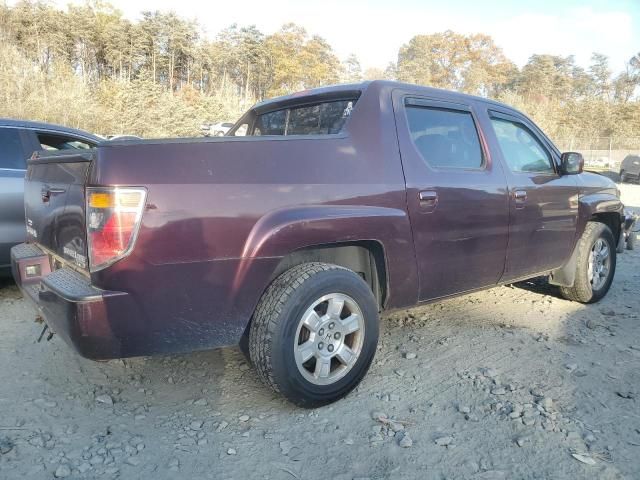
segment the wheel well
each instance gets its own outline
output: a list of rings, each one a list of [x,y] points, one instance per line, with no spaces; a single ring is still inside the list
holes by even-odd
[[[379,309],[383,310],[388,293],[388,282],[386,260],[383,246],[379,242],[371,240],[311,246],[297,250],[283,257],[272,274],[268,284],[287,270],[302,263],[315,262],[329,263],[347,268],[359,274],[371,288],[378,303]],[[239,343],[240,348],[246,358],[250,361],[248,342],[252,319],[247,325]]]
[[[384,250],[381,244],[376,241],[359,241],[345,243],[320,245],[304,248],[290,253],[281,260],[273,274],[271,281],[285,271],[299,264],[311,262],[322,262],[341,266],[352,270],[360,275],[370,286],[378,302],[379,307],[382,308],[386,299],[388,289],[387,284],[387,271]]]
[[[615,212],[604,212],[595,214],[591,217],[591,221],[603,223],[608,226],[611,230],[613,234],[617,245],[621,231],[620,215]]]

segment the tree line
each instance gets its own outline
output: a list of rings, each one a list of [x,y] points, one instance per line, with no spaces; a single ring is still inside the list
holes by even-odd
[[[613,76],[607,57],[594,52],[589,68],[578,67],[573,57],[536,54],[521,69],[508,59],[488,34],[463,35],[450,31],[416,36],[399,49],[397,60],[383,69],[362,69],[356,54],[341,60],[325,39],[289,22],[270,35],[252,26],[232,25],[209,38],[196,21],[185,19],[172,12],[144,11],[138,21],[129,20],[110,4],[97,0],[61,9],[42,1],[26,1],[0,7],[0,115],[62,123],[104,134],[125,133],[154,136],[197,135],[200,122],[234,120],[255,101],[320,85],[376,79],[391,79],[465,92],[499,99],[525,110],[554,137],[579,136],[604,136],[625,137],[640,135],[640,103],[636,94],[640,86],[640,54],[630,58],[626,70]]]

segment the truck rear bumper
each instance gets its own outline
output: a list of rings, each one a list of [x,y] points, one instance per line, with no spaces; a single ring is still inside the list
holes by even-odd
[[[51,272],[51,264],[49,255],[34,244],[23,243],[11,248],[11,263],[13,276],[22,293],[34,302],[50,329],[61,337],[83,357],[98,360],[129,356],[123,343],[112,330],[108,317],[108,312],[121,312],[124,304],[131,303],[127,293],[101,290],[91,285],[91,280],[80,273],[65,267]]]

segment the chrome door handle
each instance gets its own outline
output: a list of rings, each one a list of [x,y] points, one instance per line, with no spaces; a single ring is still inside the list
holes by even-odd
[[[520,200],[526,200],[527,196],[527,195],[526,191],[515,191],[514,194],[515,199]]]
[[[424,191],[420,191],[418,195],[420,207],[423,213],[432,213],[436,208],[438,204],[438,195],[436,191],[430,190],[426,190]]]
[[[419,194],[419,200],[422,202],[433,202],[437,201],[438,197],[438,196],[437,192],[433,191],[420,191]]]
[[[516,208],[523,208],[526,202],[527,198],[527,192],[523,190],[517,190],[513,193],[514,201],[515,199]]]

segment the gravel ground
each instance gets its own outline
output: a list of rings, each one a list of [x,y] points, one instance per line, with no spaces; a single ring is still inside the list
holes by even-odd
[[[370,372],[356,391],[332,406],[310,411],[295,408],[262,386],[236,348],[178,356],[95,363],[76,356],[60,339],[35,343],[42,326],[34,323],[34,311],[12,284],[5,282],[0,290],[0,479],[100,478],[152,479],[350,479],[354,478],[489,479],[640,479],[640,253],[636,250],[619,257],[616,278],[608,296],[600,304],[585,306],[560,299],[554,289],[538,281],[499,288],[385,316],[379,350]],[[640,210],[640,186],[622,185],[624,202]]]

